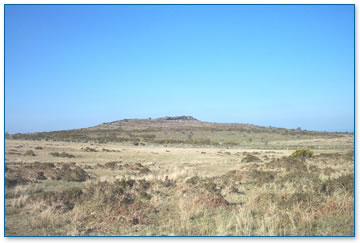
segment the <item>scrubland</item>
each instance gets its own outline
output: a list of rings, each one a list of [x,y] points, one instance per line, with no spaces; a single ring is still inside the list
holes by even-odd
[[[20,135],[7,138],[5,142],[5,236],[181,236],[354,236],[354,167],[353,134],[307,133],[291,136],[272,132],[264,129],[252,136],[246,133],[236,140],[229,139],[230,134],[239,132],[219,129],[215,131],[193,129],[191,141],[215,141],[211,143],[158,143],[155,136],[137,136],[141,132],[130,131],[137,141],[103,141],[88,139],[72,141],[58,135]],[[174,127],[157,132],[169,136],[160,139],[183,139],[171,133]],[[175,132],[184,135],[185,142],[191,129],[186,127]],[[97,126],[96,131],[106,128]]]

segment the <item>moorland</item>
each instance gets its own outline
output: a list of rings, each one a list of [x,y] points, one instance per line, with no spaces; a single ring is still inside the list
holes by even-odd
[[[179,116],[154,119],[126,119],[102,124],[87,128],[60,131],[5,135],[5,236],[216,236],[354,236],[354,133],[311,131],[259,126],[248,124],[202,122],[190,116]]]

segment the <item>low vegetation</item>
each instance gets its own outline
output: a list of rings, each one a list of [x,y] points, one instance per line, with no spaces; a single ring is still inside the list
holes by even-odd
[[[354,175],[350,173],[340,175],[335,171],[325,179],[325,169],[312,165],[316,161],[311,161],[306,157],[284,157],[265,162],[247,152],[242,169],[232,170],[222,175],[210,177],[201,176],[179,169],[171,174],[156,174],[147,166],[141,163],[127,163],[116,161],[90,166],[73,163],[7,163],[5,168],[6,200],[6,235],[48,235],[71,236],[96,235],[146,235],[150,236],[173,235],[181,236],[208,235],[241,235],[254,236],[271,235],[276,236],[353,235],[354,224]],[[117,171],[117,176],[104,179],[95,173],[98,169],[112,171]],[[246,167],[255,163],[256,167]]]
[[[285,144],[288,149],[298,149],[304,147],[311,149],[318,149],[324,140],[330,141],[332,139],[342,139],[353,136],[353,134],[347,133],[334,133],[309,131],[298,129],[289,129],[257,126],[249,124],[231,124],[202,122],[198,120],[180,120],[170,117],[170,119],[127,119],[103,124],[93,127],[82,129],[24,134],[15,134],[7,135],[7,139],[42,141],[85,142],[99,143],[103,144],[112,143],[144,145],[154,144],[159,145],[207,146],[228,147],[237,147],[278,149],[283,148]],[[353,141],[350,140],[346,143],[336,144],[332,145],[334,149],[352,148]]]
[[[55,157],[70,158],[75,158],[75,156],[71,154],[64,152],[58,153],[60,152],[53,152],[49,154]]]
[[[5,236],[354,236],[354,135],[346,133],[329,133],[255,126],[247,124],[218,124],[201,122],[191,117],[184,116],[159,119],[120,120],[85,129],[42,133],[5,135]]]

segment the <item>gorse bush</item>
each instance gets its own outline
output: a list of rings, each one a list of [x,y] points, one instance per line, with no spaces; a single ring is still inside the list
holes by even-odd
[[[311,157],[313,156],[313,152],[311,150],[307,149],[299,149],[295,151],[290,155],[290,157],[295,158],[301,157],[305,158],[307,157]]]

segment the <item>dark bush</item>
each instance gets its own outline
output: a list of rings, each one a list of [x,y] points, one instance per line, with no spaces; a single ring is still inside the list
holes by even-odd
[[[86,171],[79,167],[75,166],[75,168],[71,168],[71,165],[69,164],[64,164],[61,169],[57,169],[55,173],[54,178],[58,180],[72,181],[81,182],[85,181],[90,178],[90,177]]]
[[[200,177],[196,176],[194,176],[186,180],[186,183],[194,185],[199,183],[200,179],[201,181]]]
[[[29,150],[23,155],[28,156],[36,156],[36,154],[31,150]]]
[[[276,176],[277,173],[275,172],[268,171],[252,170],[249,174],[250,177],[254,180],[255,180],[255,184],[262,185],[262,184],[271,182],[275,180]]]
[[[145,191],[141,191],[140,193],[140,197],[144,199],[149,200],[152,198],[151,195],[150,195],[146,192]]]
[[[247,154],[241,161],[242,162],[248,163],[249,162],[262,162],[262,160],[256,156],[255,156],[251,154]]]
[[[343,175],[335,179],[330,179],[323,183],[321,187],[321,191],[322,193],[326,193],[327,195],[331,195],[337,190],[339,190],[351,193],[352,194],[354,194],[354,174],[349,174],[347,175]]]
[[[111,169],[120,169],[123,167],[119,164],[122,162],[115,161],[111,161],[113,162],[108,162],[104,164],[105,167]]]
[[[94,148],[86,147],[84,150],[84,151],[89,152],[96,152],[98,151]]]
[[[23,185],[28,183],[29,181],[23,178],[19,177],[15,178],[16,177],[10,177],[12,178],[5,176],[5,186],[6,188],[13,187],[17,185]]]
[[[62,153],[56,152],[51,152],[53,153],[48,153],[51,155],[55,157],[71,158],[75,158],[75,156],[71,154],[69,154],[65,152],[60,152]]]

